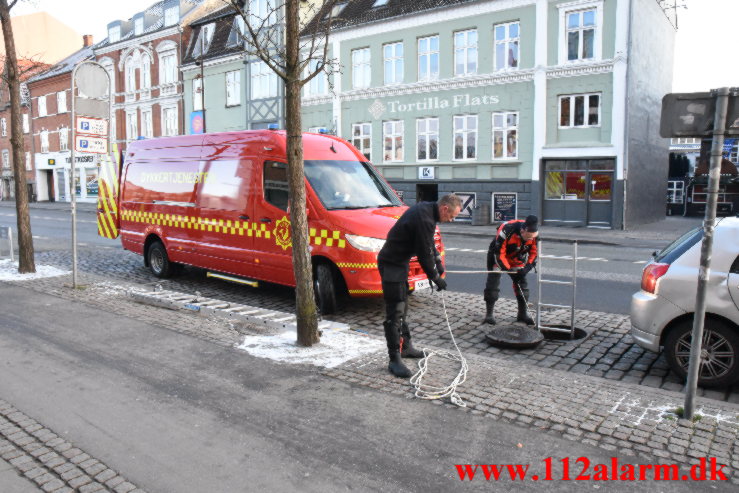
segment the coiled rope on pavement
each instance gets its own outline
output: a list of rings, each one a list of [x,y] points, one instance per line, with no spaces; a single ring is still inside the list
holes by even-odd
[[[457,387],[466,381],[468,366],[467,362],[457,344],[449,322],[447,310],[445,304],[444,292],[441,290],[442,304],[446,322],[452,342],[456,350],[456,354],[450,351],[442,350],[436,350],[430,351],[423,349],[424,357],[418,362],[419,370],[410,378],[410,382],[415,388],[415,396],[422,399],[430,400],[441,399],[449,397],[452,403],[460,407],[466,407],[466,404],[457,392]],[[423,379],[427,372],[429,361],[432,356],[436,356],[460,363],[460,369],[457,375],[451,383],[445,387],[436,386],[423,383]]]

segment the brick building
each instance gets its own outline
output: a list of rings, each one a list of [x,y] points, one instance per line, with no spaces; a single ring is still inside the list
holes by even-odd
[[[15,195],[13,167],[12,163],[13,157],[11,145],[11,122],[10,93],[7,85],[3,80],[0,84],[0,200],[12,199]],[[35,178],[33,172],[33,152],[31,136],[30,96],[26,80],[40,71],[47,69],[49,65],[19,59],[19,69],[24,80],[21,85],[21,109],[22,129],[24,136],[24,156],[27,182],[29,187],[29,199],[33,200],[35,191]]]
[[[76,64],[82,61],[93,57],[91,36],[83,36],[83,47],[44,72],[28,80],[30,94],[32,118],[34,192],[38,201],[71,200],[69,189],[71,158],[71,111],[72,107],[71,86],[71,75]],[[97,155],[76,155],[76,194],[82,200],[95,200],[97,193]]]
[[[201,0],[161,0],[126,21],[118,20],[108,23],[108,37],[93,48],[96,59],[108,71],[113,81],[114,102],[113,106],[114,116],[110,130],[121,150],[125,149],[127,143],[140,137],[148,138],[183,134],[182,84],[179,74],[179,65],[183,50],[188,40],[181,26],[209,3]]]

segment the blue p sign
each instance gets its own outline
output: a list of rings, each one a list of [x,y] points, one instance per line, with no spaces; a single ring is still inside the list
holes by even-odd
[[[89,130],[90,128],[89,122],[84,121],[82,122],[81,123],[81,129],[84,130]]]
[[[88,141],[86,140],[80,140],[80,147],[83,148],[88,148]]]

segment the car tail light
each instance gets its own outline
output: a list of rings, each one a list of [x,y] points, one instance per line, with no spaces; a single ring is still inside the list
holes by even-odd
[[[641,285],[641,289],[650,293],[655,294],[657,281],[666,274],[670,266],[669,264],[658,263],[654,263],[646,266],[643,271]]]

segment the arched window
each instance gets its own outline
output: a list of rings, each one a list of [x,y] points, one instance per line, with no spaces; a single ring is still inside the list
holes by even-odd
[[[125,89],[127,93],[135,92],[136,88],[136,77],[135,73],[137,68],[133,56],[129,56],[126,60],[125,65]]]
[[[141,89],[149,89],[151,86],[151,60],[150,56],[146,53],[144,53],[141,58]]]

